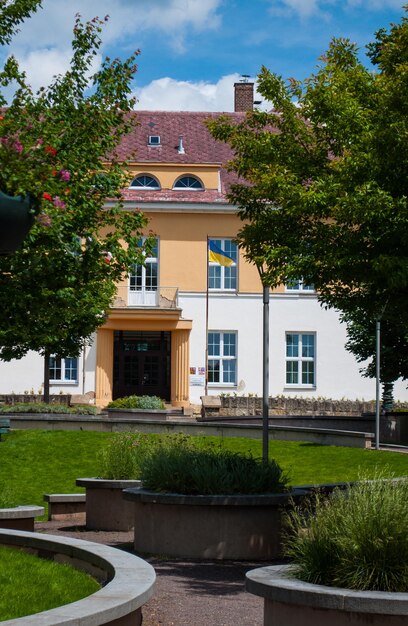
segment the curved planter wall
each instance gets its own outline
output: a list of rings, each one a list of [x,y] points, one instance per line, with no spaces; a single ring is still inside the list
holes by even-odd
[[[264,598],[264,626],[274,626],[278,624],[294,626],[369,626],[406,626],[408,622],[408,593],[394,593],[367,591],[356,591],[310,584],[288,576],[289,565],[259,568],[246,573],[246,590]]]
[[[141,482],[138,480],[108,480],[96,478],[78,478],[75,484],[86,488],[86,528],[94,530],[127,531],[132,529],[134,524],[134,509],[132,505],[123,499],[122,494],[123,489],[127,488],[140,486]]]
[[[20,506],[12,508],[0,508],[0,528],[20,530],[33,531],[35,518],[44,515],[44,507],[28,505],[24,506]]]
[[[87,571],[96,577],[109,582],[97,592],[79,601],[33,615],[2,622],[2,626],[57,626],[79,624],[83,626],[138,626],[142,623],[141,606],[152,596],[155,577],[154,569],[143,560],[126,552],[99,544],[72,538],[8,530],[0,530],[0,544],[22,548],[38,554],[43,557],[69,563],[78,568]]]
[[[124,498],[134,503],[134,548],[136,552],[159,554],[187,558],[261,560],[268,560],[276,558],[281,555],[281,510],[289,505],[291,500],[301,498],[306,492],[295,491],[287,494],[222,496],[179,495],[166,493],[162,494],[138,488],[123,491]]]

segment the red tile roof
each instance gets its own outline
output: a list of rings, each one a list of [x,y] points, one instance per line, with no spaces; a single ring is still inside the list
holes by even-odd
[[[141,163],[159,163],[186,164],[186,174],[190,173],[188,164],[224,164],[233,157],[229,145],[215,140],[208,131],[205,124],[206,120],[219,118],[222,113],[194,112],[138,111],[134,113],[139,124],[122,141],[116,153],[120,159]],[[125,201],[138,203],[149,202],[167,202],[203,204],[219,204],[227,202],[225,195],[231,182],[235,179],[234,175],[221,167],[220,174],[220,190],[189,191],[157,190],[145,190],[138,188],[126,189],[123,194]],[[148,138],[151,134],[160,136],[160,146],[148,146]],[[238,121],[244,119],[245,113],[228,113],[227,115]],[[183,139],[184,154],[178,153],[180,135]],[[147,166],[145,172],[150,173]]]
[[[139,124],[122,141],[117,151],[120,158],[138,162],[183,163],[189,164],[196,163],[224,163],[231,158],[231,151],[228,145],[217,141],[211,136],[205,125],[206,120],[219,118],[222,113],[198,112],[138,111],[134,113]],[[149,135],[159,135],[161,139],[161,146],[148,146],[148,139]],[[245,113],[227,113],[228,116],[238,120],[244,118]],[[181,155],[178,151],[179,139],[182,135],[185,153]]]

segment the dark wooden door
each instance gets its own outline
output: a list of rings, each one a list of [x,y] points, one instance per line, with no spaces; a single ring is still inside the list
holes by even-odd
[[[113,399],[130,395],[155,395],[170,401],[170,355],[171,333],[166,331],[154,332],[115,331],[114,356],[113,391]]]

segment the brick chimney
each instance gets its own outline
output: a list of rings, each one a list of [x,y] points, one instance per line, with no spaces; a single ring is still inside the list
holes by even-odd
[[[254,82],[239,82],[234,84],[234,112],[242,112],[249,111],[253,110],[254,100]]]

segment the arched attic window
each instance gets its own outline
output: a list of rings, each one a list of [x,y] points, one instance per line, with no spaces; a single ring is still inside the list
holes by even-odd
[[[186,176],[182,176],[176,180],[173,186],[173,190],[186,190],[197,191],[204,190],[204,185],[197,177],[189,175],[184,175]]]
[[[156,178],[148,174],[140,174],[135,177],[130,184],[130,188],[135,187],[141,189],[147,189],[156,190],[160,189],[160,184]]]

